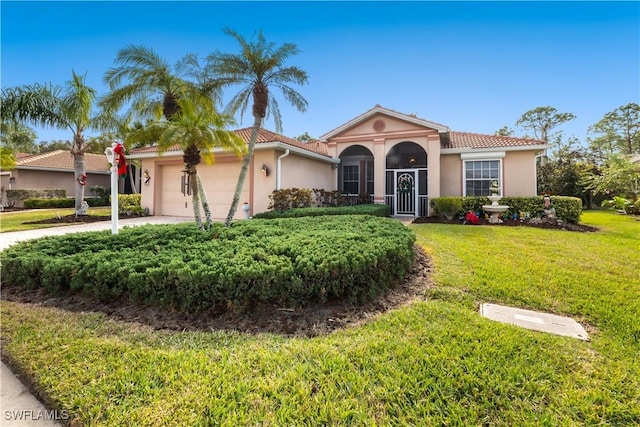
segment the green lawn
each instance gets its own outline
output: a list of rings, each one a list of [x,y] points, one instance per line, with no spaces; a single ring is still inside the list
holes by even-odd
[[[69,224],[24,224],[28,222],[36,221],[74,214],[75,210],[72,208],[61,208],[59,209],[41,209],[24,211],[6,212],[0,213],[0,233],[5,232],[19,231],[42,228],[48,228],[54,226],[61,226]],[[90,215],[107,216],[111,215],[111,207],[92,207],[88,209]]]
[[[220,332],[182,332],[154,331],[139,325],[112,321],[102,314],[65,312],[55,309],[2,301],[2,356],[10,358],[31,377],[56,408],[67,410],[78,425],[140,426],[269,425],[640,425],[640,221],[607,212],[584,212],[582,221],[602,228],[599,233],[579,233],[521,227],[457,226],[432,224],[412,225],[420,244],[435,258],[437,288],[429,292],[427,300],[386,314],[357,327],[313,339]],[[588,325],[593,340],[587,342],[527,330],[482,319],[476,312],[480,302],[501,303],[569,315]]]

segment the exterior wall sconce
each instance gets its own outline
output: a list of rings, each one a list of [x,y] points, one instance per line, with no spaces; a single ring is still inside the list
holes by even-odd
[[[268,166],[264,164],[263,164],[261,169],[261,173],[267,177],[270,175],[270,170]]]
[[[145,170],[143,173],[143,177],[144,185],[148,186],[150,182],[151,178],[150,174],[149,174],[148,170]]]

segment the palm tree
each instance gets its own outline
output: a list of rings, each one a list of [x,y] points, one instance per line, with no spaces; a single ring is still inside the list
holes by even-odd
[[[295,66],[284,67],[285,60],[299,52],[295,44],[286,43],[278,47],[273,43],[268,43],[260,30],[256,42],[249,42],[233,30],[225,29],[224,32],[238,41],[241,47],[241,54],[231,54],[215,53],[208,57],[207,71],[213,76],[208,83],[217,88],[240,85],[240,90],[230,101],[226,111],[234,114],[240,110],[242,118],[250,99],[253,101],[252,110],[254,122],[246,156],[243,162],[231,206],[224,224],[229,227],[237,208],[246,177],[253,155],[258,132],[266,115],[272,113],[277,132],[282,132],[281,117],[277,102],[271,93],[270,88],[279,89],[287,101],[302,112],[306,110],[308,102],[289,85],[293,83],[303,85],[308,81],[306,72]]]
[[[104,81],[112,91],[100,100],[100,105],[114,109],[118,109],[131,102],[131,113],[136,113],[142,116],[151,116],[157,119],[163,115],[167,120],[179,111],[178,100],[190,96],[194,96],[199,93],[199,85],[193,81],[201,75],[199,64],[195,55],[187,55],[172,67],[153,50],[144,46],[129,45],[119,51],[114,61],[117,66],[106,71]],[[215,95],[212,90],[207,95]]]
[[[73,134],[71,153],[74,159],[75,197],[75,207],[77,211],[81,208],[84,198],[84,187],[80,182],[80,177],[86,174],[84,156],[86,149],[85,131],[92,129],[97,130],[107,129],[111,124],[109,111],[105,111],[97,115],[92,115],[94,104],[96,100],[96,91],[85,84],[85,77],[72,72],[72,79],[63,86],[49,84],[35,84],[3,89],[1,97],[2,101],[2,119],[17,122],[27,122],[31,124],[70,130]]]
[[[149,124],[142,128],[132,132],[126,139],[127,143],[152,142],[157,141],[160,155],[173,147],[178,146],[184,152],[183,159],[192,191],[192,202],[196,223],[199,228],[209,228],[212,223],[211,213],[202,182],[197,170],[197,166],[203,159],[209,164],[214,161],[213,148],[221,148],[234,151],[240,156],[246,153],[246,146],[243,140],[235,133],[224,129],[234,123],[231,117],[217,113],[213,101],[202,98],[181,98],[176,101],[177,112],[173,114],[169,120],[160,120]],[[202,224],[200,209],[201,204],[205,215],[205,225]]]

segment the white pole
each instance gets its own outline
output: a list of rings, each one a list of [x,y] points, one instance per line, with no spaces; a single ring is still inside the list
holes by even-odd
[[[114,162],[111,169],[111,216],[112,230],[112,234],[118,234],[118,177],[117,164]]]
[[[118,234],[118,170],[117,163],[115,159],[115,155],[114,148],[116,147],[116,143],[112,143],[112,147],[107,147],[105,150],[105,154],[109,163],[111,163],[111,214],[112,234]]]

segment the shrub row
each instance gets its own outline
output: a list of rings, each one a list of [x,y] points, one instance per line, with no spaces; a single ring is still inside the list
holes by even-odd
[[[6,197],[8,206],[13,207],[19,202],[26,199],[35,198],[66,198],[66,190],[62,189],[47,189],[43,190],[21,189],[12,189],[10,190],[6,190]]]
[[[283,212],[290,209],[314,207],[335,207],[344,206],[348,204],[371,204],[371,195],[368,193],[360,193],[355,200],[346,197],[339,191],[327,191],[323,189],[291,188],[274,190],[269,197],[271,201],[268,208],[279,212]]]
[[[141,206],[141,194],[118,194],[118,212],[128,215],[143,215],[143,209]],[[111,202],[111,197],[109,197],[109,205]]]
[[[369,204],[367,205],[362,205],[335,207],[321,207],[299,208],[291,209],[283,212],[273,211],[264,212],[254,215],[254,218],[261,219],[284,218],[289,218],[311,216],[338,215],[369,215],[381,217],[386,217],[390,216],[390,209],[387,205],[375,204]]]
[[[24,200],[24,207],[29,209],[52,208],[73,208],[75,205],[75,198],[51,198],[33,198]],[[119,212],[129,215],[141,215],[143,211],[141,204],[141,194],[118,194],[118,204]],[[107,205],[111,203],[111,196],[106,201],[101,198],[86,198],[85,200],[91,207]]]
[[[444,216],[461,216],[470,211],[483,213],[482,206],[490,203],[486,197],[440,197],[430,199],[430,206],[434,209],[437,214]],[[502,205],[508,205],[509,209],[505,212],[505,216],[512,217],[516,215],[528,214],[532,217],[538,217],[543,216],[544,199],[541,195],[536,197],[504,197],[498,202]],[[572,223],[579,223],[582,210],[582,202],[580,198],[561,196],[550,196],[551,204],[556,210],[556,214],[558,218],[564,221]],[[459,206],[457,201],[460,201]]]
[[[24,207],[30,209],[62,208],[73,208],[75,205],[75,198],[33,198],[24,200]],[[104,206],[103,200],[99,199],[88,198],[84,200],[91,206]]]
[[[188,311],[200,311],[224,307],[230,303],[241,306],[257,301],[300,302],[346,296],[355,303],[371,298],[400,281],[412,264],[415,238],[410,230],[397,221],[369,216],[323,216],[310,218],[292,218],[238,222],[228,229],[217,223],[207,232],[197,230],[192,224],[152,225],[123,229],[116,236],[105,232],[81,233],[50,237],[19,243],[2,252],[3,281],[10,286],[41,287],[54,292],[79,292],[105,300],[127,300]]]

